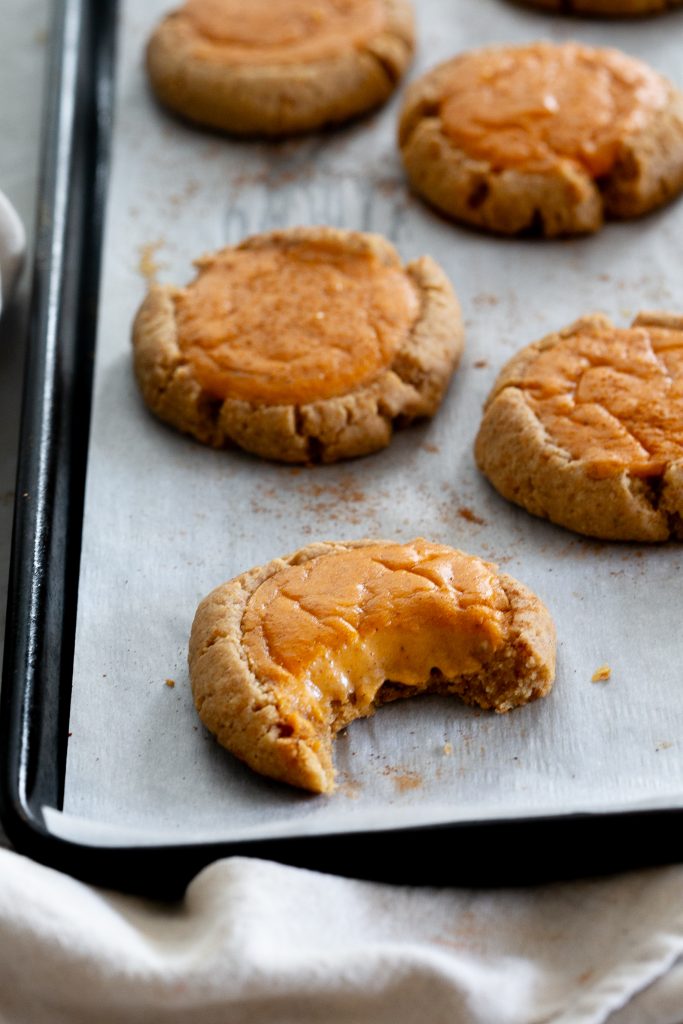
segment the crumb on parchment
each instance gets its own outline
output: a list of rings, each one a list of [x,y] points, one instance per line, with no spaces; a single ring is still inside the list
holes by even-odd
[[[443,745],[443,752],[444,756],[448,757],[452,756],[453,752],[453,748],[452,743],[448,742]]]
[[[162,238],[156,241],[143,244],[138,247],[139,257],[137,270],[144,277],[149,285],[156,283],[158,272],[165,264],[157,261],[156,256],[159,249],[163,248],[165,242]]]
[[[165,681],[165,685],[170,688],[174,688],[175,686],[175,682],[173,679],[167,678]]]
[[[611,677],[611,667],[607,664],[603,664],[593,674],[591,681],[594,683],[608,681]]]
[[[467,506],[460,506],[457,510],[457,515],[468,522],[478,525],[487,525],[486,520],[475,513],[472,509]]]
[[[399,766],[389,765],[385,765],[383,772],[384,776],[391,777],[397,790],[403,792],[422,787],[423,783],[422,776],[414,770],[404,769]]]

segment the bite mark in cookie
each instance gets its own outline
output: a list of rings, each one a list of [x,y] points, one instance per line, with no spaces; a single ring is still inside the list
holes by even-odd
[[[591,316],[522,350],[503,369],[489,397],[475,447],[479,467],[503,495],[534,513],[581,533],[606,539],[663,541],[673,537],[683,539],[683,318],[671,314],[641,313],[628,330],[615,327],[607,317]]]
[[[596,231],[606,216],[633,217],[662,204],[683,189],[683,95],[649,66],[616,50],[591,48],[578,44],[536,43],[518,47],[494,47],[463,54],[434,68],[410,87],[401,117],[399,141],[408,174],[416,190],[444,212],[460,220],[504,234],[531,233],[551,236]]]
[[[419,539],[405,545],[382,540],[314,545],[236,578],[213,592],[200,605],[192,628],[189,659],[193,693],[200,717],[221,743],[259,772],[318,793],[333,789],[332,736],[353,720],[371,715],[384,702],[421,693],[453,694],[474,705],[503,712],[549,693],[554,678],[555,630],[547,610],[529,590],[483,561],[453,549]]]
[[[404,268],[392,246],[379,236],[324,228],[304,228],[259,235],[198,261],[199,275],[187,288],[152,287],[138,314],[133,335],[136,373],[146,402],[159,417],[206,443],[219,447],[233,443],[262,456],[291,462],[330,461],[372,452],[388,444],[394,425],[435,413],[462,352],[463,339],[458,303],[444,274],[432,260],[423,257]]]

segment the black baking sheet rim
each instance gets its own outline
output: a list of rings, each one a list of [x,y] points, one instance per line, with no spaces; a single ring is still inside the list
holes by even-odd
[[[37,237],[22,414],[2,690],[0,697],[0,817],[15,850],[90,883],[166,899],[178,898],[198,870],[220,858],[235,855],[256,857],[340,875],[398,883],[481,886],[529,884],[683,861],[682,812],[676,809],[558,816],[236,842],[110,847],[73,842],[56,836],[47,829],[41,808],[62,806],[71,689],[81,537],[102,238],[112,118],[118,0],[59,0],[55,15],[51,63],[48,75]]]

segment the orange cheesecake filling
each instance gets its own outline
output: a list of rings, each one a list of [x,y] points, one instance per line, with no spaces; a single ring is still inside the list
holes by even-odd
[[[352,49],[361,47],[385,28],[386,8],[382,0],[245,0],[186,0],[182,13],[200,39],[220,48],[221,56],[233,63],[284,63],[326,59]]]
[[[254,674],[284,689],[293,704],[326,725],[335,704],[353,703],[359,715],[367,711],[385,680],[422,689],[436,670],[449,680],[479,670],[504,643],[508,599],[491,566],[458,551],[419,539],[406,545],[382,543],[325,554],[297,566],[289,566],[263,582],[249,600],[242,621],[244,647]]]
[[[621,329],[606,327],[592,327],[565,338],[539,353],[529,366],[518,384],[551,440],[575,459],[586,460],[590,474],[596,478],[613,476],[625,471],[636,477],[660,476],[671,462],[683,460],[683,336],[680,331],[657,327]]]
[[[417,292],[398,262],[389,266],[370,252],[352,253],[308,242],[285,246],[225,250],[199,262],[199,275],[190,286],[178,292],[175,300],[178,343],[199,384],[212,396],[222,399],[230,397],[261,404],[301,404],[339,396],[370,382],[389,366],[420,311]]]
[[[523,169],[530,172],[546,172],[566,158],[581,166],[595,179],[609,172],[617,159],[621,138],[642,128],[654,112],[666,103],[668,92],[667,82],[644,63],[612,49],[594,49],[574,43],[559,45],[537,43],[515,48],[485,49],[464,55],[455,62],[444,87],[440,111],[443,132],[471,157],[488,161],[496,169]]]

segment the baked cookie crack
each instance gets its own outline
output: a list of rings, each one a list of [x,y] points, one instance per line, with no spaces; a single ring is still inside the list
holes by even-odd
[[[564,330],[525,348],[504,367],[489,397],[475,447],[476,460],[484,473],[504,496],[535,514],[594,537],[628,540],[666,540],[679,534],[679,521],[683,504],[683,319],[668,313],[641,314],[628,329],[617,328],[603,316],[586,317]]]
[[[414,189],[441,212],[475,226],[503,234],[553,237],[597,231],[605,218],[634,218],[674,198],[683,188],[683,93],[646,65],[613,49],[589,48],[576,43],[535,43],[524,46],[493,47],[467,52],[437,66],[408,87],[397,134],[405,168]]]

